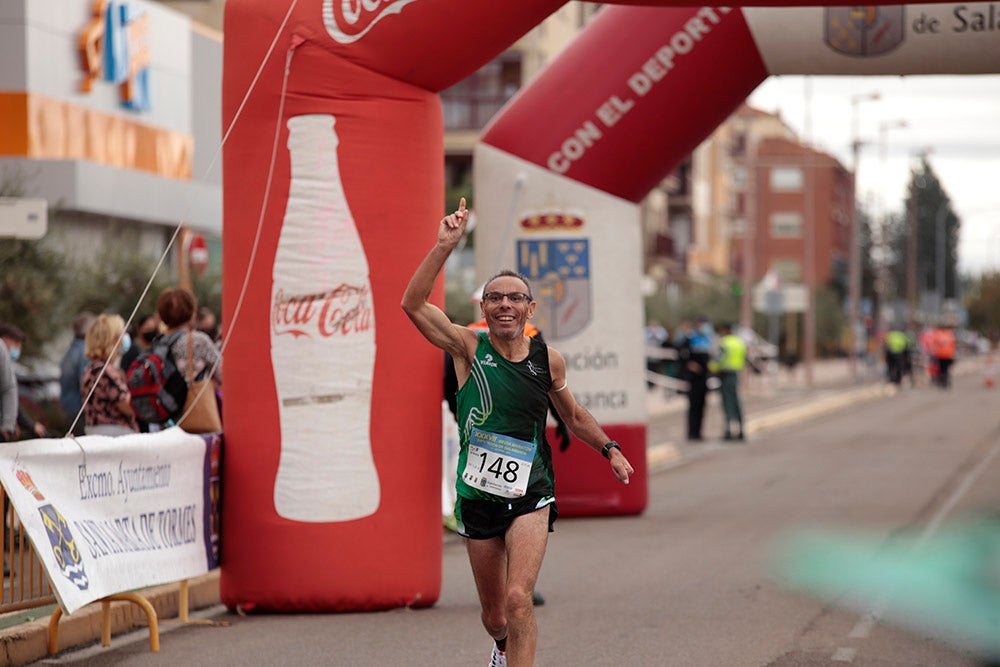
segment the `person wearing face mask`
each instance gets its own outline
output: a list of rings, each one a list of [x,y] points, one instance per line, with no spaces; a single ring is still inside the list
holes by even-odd
[[[135,331],[132,337],[132,344],[130,348],[122,353],[120,365],[123,371],[128,372],[132,363],[143,353],[151,349],[154,342],[160,334],[160,321],[157,313],[149,313],[138,318],[134,327]]]
[[[0,441],[9,441],[14,439],[17,425],[18,403],[19,402],[17,385],[13,367],[11,350],[7,347],[6,337],[0,337]]]
[[[135,333],[131,346],[121,354],[120,367],[127,376],[133,362],[152,348],[153,344],[160,335],[161,329],[161,322],[159,316],[154,312],[139,317],[135,326]],[[140,432],[149,432],[149,424],[138,418],[136,417]]]
[[[123,319],[119,315],[102,314],[97,317],[89,328],[85,337],[85,350],[89,362],[81,382],[81,392],[84,401],[85,433],[89,435],[104,435],[115,436],[137,432],[138,427],[130,401],[130,393],[126,378],[118,363],[119,354],[131,346],[131,339],[126,332]]]
[[[14,371],[14,363],[19,360],[25,335],[21,329],[12,324],[0,323],[0,339],[5,349],[2,360],[7,363],[7,371],[0,367],[0,385],[6,379],[13,384],[13,406],[8,405],[9,395],[3,394],[3,406],[0,410],[0,423],[2,427],[0,435],[5,441],[16,439],[22,434],[30,434],[34,437],[46,437],[48,433],[46,426],[42,423],[33,421],[24,411],[19,404],[16,375]],[[7,422],[8,414],[13,414],[15,424],[11,428]]]
[[[74,338],[64,355],[60,363],[60,407],[67,423],[72,423],[80,412],[82,408],[82,398],[80,392],[80,382],[88,362],[85,353],[84,338],[87,330],[95,318],[93,314],[85,311],[76,316],[71,324]],[[83,420],[78,420],[73,435],[83,435]]]

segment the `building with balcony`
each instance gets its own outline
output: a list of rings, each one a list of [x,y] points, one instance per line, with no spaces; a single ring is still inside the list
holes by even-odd
[[[844,277],[849,249],[850,192],[851,174],[832,156],[804,145],[779,115],[764,112],[744,104],[695,150],[691,157],[690,210],[671,209],[670,233],[684,235],[690,226],[690,243],[687,253],[687,271],[693,278],[713,276],[741,277],[748,259],[754,284],[771,270],[783,283],[821,286]]]
[[[600,3],[570,2],[559,9],[513,44],[505,51],[465,79],[441,93],[445,134],[445,163],[447,187],[469,190],[471,186],[472,154],[481,132],[494,115],[509,101],[520,88],[528,83],[572,41],[586,23],[600,8]]]

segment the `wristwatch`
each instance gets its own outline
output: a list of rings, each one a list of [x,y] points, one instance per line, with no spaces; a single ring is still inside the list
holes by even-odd
[[[610,459],[610,451],[612,448],[617,449],[621,452],[621,448],[618,442],[610,441],[602,447],[601,452],[605,458]]]

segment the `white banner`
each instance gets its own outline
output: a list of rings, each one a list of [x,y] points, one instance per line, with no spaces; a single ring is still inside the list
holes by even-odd
[[[773,75],[792,74],[823,75],[989,74],[1000,72],[1000,40],[996,37],[1000,26],[1000,9],[993,3],[980,3],[817,7],[747,7],[742,10],[769,73]]]
[[[46,439],[0,444],[0,480],[47,573],[63,611],[68,614],[89,603],[112,594],[196,577],[218,566],[221,456],[221,436],[191,435],[176,427],[161,432],[114,437],[86,436],[74,439]]]

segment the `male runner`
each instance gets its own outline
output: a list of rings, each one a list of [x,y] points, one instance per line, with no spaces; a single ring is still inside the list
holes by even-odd
[[[479,333],[452,323],[445,314],[427,301],[435,279],[463,235],[469,215],[463,198],[457,211],[440,221],[437,242],[413,275],[401,302],[404,310],[424,337],[453,356],[458,382],[457,402],[461,444],[458,467],[456,515],[459,533],[467,538],[466,544],[481,603],[483,625],[494,640],[490,666],[532,666],[538,637],[531,596],[545,551],[548,535],[557,516],[552,470],[551,450],[545,438],[548,396],[573,434],[609,459],[612,474],[626,485],[633,470],[618,444],[610,439],[587,410],[578,404],[567,386],[565,361],[561,353],[523,332],[536,307],[527,279],[512,271],[503,271],[486,283],[480,307],[489,329]]]

